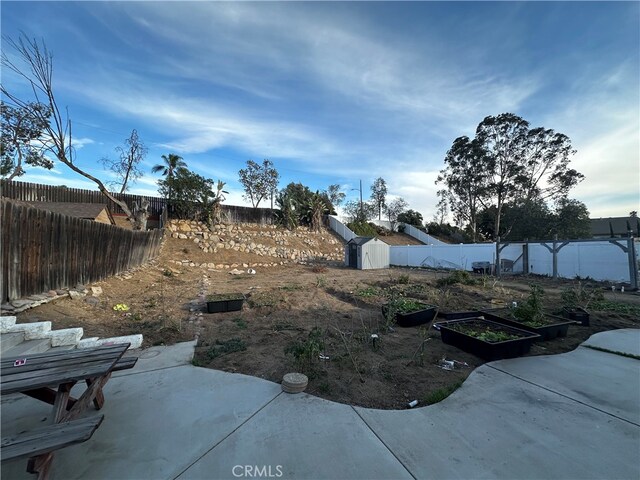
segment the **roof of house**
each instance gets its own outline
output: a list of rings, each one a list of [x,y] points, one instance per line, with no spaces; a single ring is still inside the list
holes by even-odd
[[[595,236],[610,236],[612,227],[614,235],[627,235],[629,226],[635,235],[639,235],[640,221],[637,217],[611,217],[605,218],[591,219],[591,233]]]
[[[52,212],[84,219],[89,219],[93,220],[99,216],[102,212],[106,210],[108,216],[112,221],[112,217],[106,204],[90,203],[53,202],[35,202],[31,201],[26,203],[36,208],[46,210]]]

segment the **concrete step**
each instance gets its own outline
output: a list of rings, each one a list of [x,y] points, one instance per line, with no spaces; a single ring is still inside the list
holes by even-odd
[[[5,351],[2,351],[2,358],[25,356],[30,354],[43,353],[51,348],[51,340],[48,338],[41,339],[27,340]]]
[[[0,351],[5,351],[21,343],[25,340],[24,332],[16,332],[12,333],[6,333],[0,334]]]
[[[29,340],[38,339],[48,338],[48,335],[51,330],[51,321],[46,321],[44,322],[40,322],[24,323],[16,324],[9,328],[9,332],[24,332],[25,336],[25,340]]]
[[[0,333],[8,333],[13,326],[15,325],[16,321],[16,317],[14,316],[1,316],[0,319]]]
[[[75,347],[83,336],[83,328],[68,328],[66,329],[52,330],[48,332],[48,336],[51,340],[51,346],[54,347],[70,345]]]

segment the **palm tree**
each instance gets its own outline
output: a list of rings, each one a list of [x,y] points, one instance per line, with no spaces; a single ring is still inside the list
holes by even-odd
[[[171,179],[178,170],[186,168],[187,166],[182,157],[175,154],[170,154],[168,155],[163,155],[160,157],[164,160],[164,164],[158,164],[152,167],[152,173],[156,173],[161,172],[163,176],[166,176]]]
[[[187,166],[182,157],[175,154],[170,154],[161,156],[165,164],[158,164],[152,167],[152,173],[156,173],[161,172],[163,176],[167,177],[169,189],[168,188],[167,203],[167,208],[171,210],[168,200],[172,198],[172,188],[171,181],[176,173],[182,170],[186,170]]]

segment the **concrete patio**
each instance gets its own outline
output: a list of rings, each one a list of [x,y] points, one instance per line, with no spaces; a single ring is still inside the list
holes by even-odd
[[[203,479],[260,477],[317,479],[324,478],[384,479],[391,478],[458,479],[484,478],[523,479],[611,478],[640,479],[640,360],[589,348],[585,345],[638,355],[640,351],[640,330],[619,330],[595,335],[576,350],[562,355],[520,358],[489,363],[477,369],[451,397],[433,406],[404,411],[380,411],[338,404],[305,394],[291,395],[282,393],[278,384],[252,377],[191,366],[194,343],[144,350],[135,369],[115,374],[106,387],[105,421],[89,441],[57,452],[51,475],[58,479]],[[47,420],[51,407],[27,397],[7,396],[1,406],[3,435],[19,431]],[[26,460],[2,464],[2,478],[35,478],[25,472]]]

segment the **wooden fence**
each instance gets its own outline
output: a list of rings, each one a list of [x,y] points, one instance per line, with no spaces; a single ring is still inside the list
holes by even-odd
[[[135,231],[24,206],[2,199],[0,203],[0,224],[2,228],[0,250],[1,266],[0,291],[4,302],[56,289],[94,282],[142,264],[158,255],[163,234],[163,230]]]
[[[90,203],[106,204],[111,212],[115,214],[120,214],[124,213],[118,205],[106,197],[99,191],[71,188],[60,186],[54,186],[14,181],[0,180],[0,193],[3,197],[28,202],[32,201],[57,202]],[[163,198],[128,194],[113,193],[114,197],[125,202],[131,209],[134,202],[140,204],[143,199],[149,201],[149,212],[151,217],[156,217],[160,215],[165,203]]]
[[[106,197],[101,192],[96,191],[15,181],[9,181],[2,179],[0,183],[0,196],[16,200],[28,202],[33,201],[87,203],[98,203],[107,205],[112,214],[117,216],[124,213],[118,205]],[[250,223],[269,224],[273,223],[273,210],[266,208],[256,208],[228,205],[222,205],[222,210],[225,220],[231,223]],[[149,201],[149,209],[150,219],[161,223],[160,218],[166,203],[165,198],[125,194],[113,193],[114,197],[125,202],[131,209],[134,201],[140,204],[143,199]],[[172,218],[172,212],[169,208],[168,216]]]

